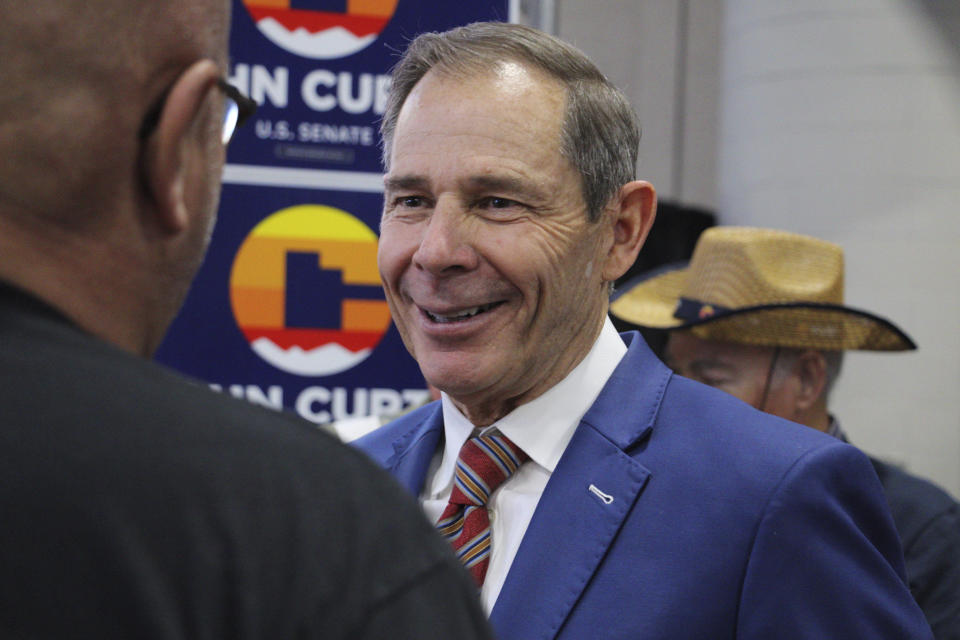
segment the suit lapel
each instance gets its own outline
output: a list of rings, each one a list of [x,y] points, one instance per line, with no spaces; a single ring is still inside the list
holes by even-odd
[[[491,614],[491,622],[503,640],[511,638],[530,640],[554,638],[594,574],[649,476],[648,472],[588,425],[581,423],[545,490]]]
[[[593,406],[584,417],[546,486],[490,617],[493,626],[502,640],[545,640],[555,638],[589,584],[650,477],[650,471],[625,452],[643,441],[650,435],[670,372],[647,348],[643,341],[635,337],[627,340],[630,348]]]
[[[422,491],[428,466],[438,448],[443,432],[442,410],[438,401],[435,411],[415,428],[397,439],[393,444],[394,454],[385,464],[397,480],[415,496],[419,495]]]

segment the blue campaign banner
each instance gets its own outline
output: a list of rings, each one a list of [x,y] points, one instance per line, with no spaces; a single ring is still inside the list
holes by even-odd
[[[397,412],[426,400],[425,383],[390,320],[376,265],[377,232],[382,204],[382,180],[378,126],[389,88],[389,70],[410,39],[423,31],[439,31],[478,20],[507,20],[509,0],[460,2],[433,0],[234,0],[229,81],[262,105],[251,122],[238,131],[229,149],[219,213],[208,254],[184,305],[157,354],[157,360],[235,396],[278,409],[287,408],[316,423]]]

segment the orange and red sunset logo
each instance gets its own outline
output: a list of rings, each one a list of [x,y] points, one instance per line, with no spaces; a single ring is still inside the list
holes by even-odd
[[[268,363],[286,372],[306,376],[330,375],[352,368],[367,358],[388,329],[390,321],[389,309],[384,299],[376,264],[377,236],[367,225],[345,211],[324,205],[298,205],[273,213],[255,226],[238,250],[231,270],[230,285],[231,306],[237,324],[254,351]]]
[[[290,52],[307,58],[320,59],[340,58],[362,50],[376,40],[394,14],[398,0],[242,0],[245,6],[260,31],[275,44]]]

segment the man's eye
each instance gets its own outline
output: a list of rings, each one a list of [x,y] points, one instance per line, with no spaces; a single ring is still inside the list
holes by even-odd
[[[488,197],[483,199],[479,202],[479,206],[483,208],[496,209],[505,209],[520,206],[520,203],[513,200],[501,197]]]
[[[722,388],[729,382],[725,377],[714,374],[704,372],[694,368],[684,373],[675,369],[675,373],[679,374],[711,387],[718,388]]]
[[[725,390],[729,389],[732,381],[729,379],[724,377],[710,376],[704,376],[699,381],[708,386],[718,389]]]
[[[395,199],[394,202],[395,206],[399,206],[409,208],[416,208],[422,206],[424,203],[424,198],[420,196],[402,196]]]

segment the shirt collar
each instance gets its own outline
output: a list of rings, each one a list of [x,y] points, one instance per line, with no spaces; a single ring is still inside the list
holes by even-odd
[[[628,349],[614,327],[610,319],[606,318],[600,334],[591,349],[581,362],[562,380],[537,398],[516,408],[488,428],[496,428],[516,444],[535,462],[552,473],[583,416],[592,405]],[[433,493],[437,494],[451,481],[459,451],[475,428],[455,406],[450,398],[444,393],[441,398],[444,423],[445,443],[441,464],[434,478]]]

